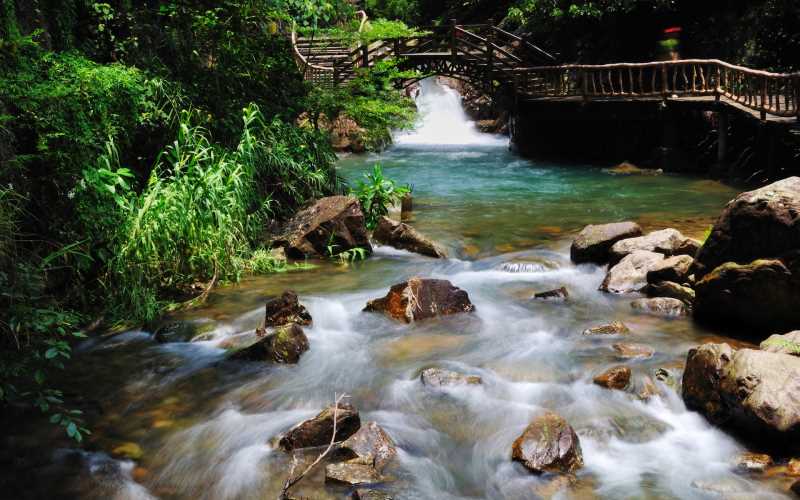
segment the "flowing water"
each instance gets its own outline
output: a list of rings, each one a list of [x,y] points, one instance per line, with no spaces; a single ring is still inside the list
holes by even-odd
[[[448,247],[450,259],[435,260],[380,246],[371,259],[348,266],[325,262],[315,269],[249,279],[211,295],[209,306],[186,317],[206,324],[210,341],[157,345],[148,332],[132,331],[103,342],[91,341],[82,348],[73,377],[103,408],[89,446],[97,452],[80,454],[59,449],[60,456],[83,464],[69,482],[45,487],[78,493],[85,498],[140,498],[253,499],[276,498],[290,465],[289,458],[273,445],[273,437],[332,402],[336,394],[347,393],[365,421],[376,420],[396,442],[400,454],[387,472],[394,479],[384,487],[398,499],[525,499],[555,492],[549,477],[536,477],[510,461],[510,444],[536,414],[551,409],[564,416],[579,433],[585,464],[572,487],[557,494],[558,498],[717,498],[720,491],[741,498],[783,498],[774,485],[735,474],[729,462],[743,449],[735,440],[686,409],[674,387],[654,379],[658,367],[677,377],[689,348],[714,336],[686,319],[667,320],[633,314],[627,298],[607,296],[597,290],[605,270],[593,265],[574,266],[567,257],[570,240],[584,224],[631,219],[650,229],[672,226],[699,238],[734,191],[714,182],[679,176],[615,177],[591,166],[551,164],[525,160],[507,151],[507,138],[478,134],[462,113],[455,92],[426,81],[418,98],[423,122],[415,132],[398,135],[396,147],[376,156],[352,156],[341,161],[341,173],[353,183],[377,161],[389,177],[414,185],[413,226]],[[306,329],[312,347],[295,367],[227,362],[220,344],[253,331],[261,318],[265,299],[286,289],[295,289],[314,317],[314,325]],[[385,295],[389,286],[415,275],[448,279],[469,293],[477,313],[407,325],[361,311],[367,300]],[[582,329],[616,319],[624,320],[634,332],[626,341],[649,344],[657,353],[650,359],[624,361],[634,372],[632,392],[608,391],[592,384],[592,376],[620,362],[610,345],[621,340],[582,337]],[[483,385],[432,391],[419,383],[419,371],[435,365],[483,377]],[[325,486],[321,470],[303,481],[293,493],[310,498],[344,498],[348,489]],[[532,293],[566,285],[571,295],[566,303],[532,301]],[[109,458],[113,450],[133,450],[137,462]],[[661,395],[642,401],[636,394],[652,383]]]

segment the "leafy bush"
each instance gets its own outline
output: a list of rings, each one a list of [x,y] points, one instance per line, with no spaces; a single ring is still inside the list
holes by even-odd
[[[366,182],[361,180],[351,193],[358,198],[365,216],[367,228],[371,230],[375,228],[380,218],[386,215],[390,206],[398,202],[407,194],[411,192],[411,188],[407,186],[399,186],[392,180],[384,176],[380,165],[376,164],[371,173],[364,174]]]

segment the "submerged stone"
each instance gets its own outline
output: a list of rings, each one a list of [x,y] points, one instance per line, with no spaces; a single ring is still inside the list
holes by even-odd
[[[533,473],[540,474],[548,472],[557,473],[571,473],[583,467],[583,459],[578,436],[570,425],[560,416],[554,413],[547,413],[534,419],[514,442],[512,446],[512,460],[519,462]]]
[[[612,345],[613,350],[617,353],[618,357],[625,358],[649,358],[653,356],[655,352],[653,348],[645,344],[625,343],[618,343]]]
[[[620,321],[614,321],[610,323],[589,328],[583,331],[583,336],[617,335],[626,335],[631,333],[631,331],[625,324]]]
[[[462,385],[478,385],[482,383],[481,377],[464,375],[456,372],[439,368],[429,368],[422,371],[420,378],[423,385],[435,387],[464,386]]]
[[[560,288],[543,292],[539,292],[534,294],[534,299],[556,301],[566,301],[569,297],[569,293],[565,286]]]

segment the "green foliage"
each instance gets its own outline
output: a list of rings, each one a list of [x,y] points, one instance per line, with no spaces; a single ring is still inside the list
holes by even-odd
[[[401,20],[407,23],[417,23],[420,19],[420,8],[418,0],[366,0],[366,6],[367,10],[371,17],[393,19]]]
[[[371,20],[366,24],[365,28],[359,35],[359,41],[363,43],[371,43],[378,40],[386,40],[423,35],[426,32],[410,28],[403,21],[395,21],[378,18],[380,19]]]
[[[399,202],[407,194],[411,192],[411,188],[407,186],[399,186],[392,180],[384,176],[380,165],[376,163],[372,172],[364,175],[366,181],[360,181],[352,193],[360,201],[365,217],[367,228],[371,230],[375,228],[380,218],[386,215],[390,206]]]

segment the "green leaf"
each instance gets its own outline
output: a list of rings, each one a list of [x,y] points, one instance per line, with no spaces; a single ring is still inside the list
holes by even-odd
[[[66,428],[67,435],[74,438],[77,433],[78,435],[78,430],[76,425],[74,422],[70,422]]]
[[[59,349],[55,347],[51,347],[46,351],[45,356],[46,359],[52,359],[56,357],[59,353]]]
[[[59,423],[62,417],[62,415],[58,413],[56,413],[51,416],[49,420],[51,424],[54,424]]]

